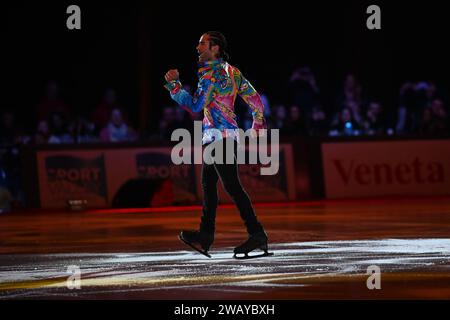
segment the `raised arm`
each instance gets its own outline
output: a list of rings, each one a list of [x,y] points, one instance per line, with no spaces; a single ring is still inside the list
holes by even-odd
[[[185,90],[182,87],[181,83],[179,79],[168,81],[164,87],[169,91],[172,99],[177,102],[181,106],[187,107],[194,112],[199,112],[205,107],[210,104],[213,98],[214,84],[211,80],[211,78],[206,75],[201,78],[198,84],[198,87],[193,97]]]

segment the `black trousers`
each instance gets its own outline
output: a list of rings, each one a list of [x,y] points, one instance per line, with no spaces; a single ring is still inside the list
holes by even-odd
[[[208,164],[204,161],[203,164],[201,177],[202,181],[202,188],[204,197],[203,204],[203,209],[200,228],[201,232],[214,233],[215,229],[216,210],[218,205],[218,193],[217,184],[220,177],[225,190],[229,195],[239,210],[241,217],[245,224],[247,231],[250,235],[260,232],[264,230],[262,226],[258,221],[251,202],[250,198],[243,188],[239,179],[237,157],[237,142],[231,138],[226,138],[222,142],[224,159],[223,164],[218,163]],[[233,163],[226,163],[227,150],[226,146],[229,139],[233,141]]]

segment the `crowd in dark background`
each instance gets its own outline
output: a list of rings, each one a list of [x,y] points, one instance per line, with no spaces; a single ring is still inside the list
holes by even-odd
[[[370,89],[363,86],[354,74],[348,73],[343,78],[341,87],[332,99],[334,105],[324,105],[321,91],[311,67],[305,66],[294,70],[287,82],[286,91],[287,103],[271,103],[270,92],[260,92],[265,106],[264,114],[269,128],[279,129],[281,136],[293,135],[306,137],[347,136],[366,136],[401,135],[440,136],[448,134],[450,126],[446,93],[441,90],[437,84],[426,80],[414,82],[404,82],[398,90],[398,99],[385,106],[378,100],[371,98]],[[121,105],[120,92],[110,88],[104,92],[95,108],[87,113],[80,114],[64,100],[64,89],[54,80],[48,82],[41,98],[32,109],[33,115],[20,113],[8,108],[2,110],[0,126],[0,145],[3,149],[17,145],[70,144],[128,142],[155,140],[168,141],[174,129],[181,128],[193,129],[193,120],[202,121],[203,113],[193,113],[176,105],[158,106],[151,115],[158,119],[157,126],[139,133],[137,124],[129,118],[129,113],[135,113],[136,106]],[[241,128],[248,129],[253,124],[250,110],[240,98],[235,106]],[[185,85],[185,89],[192,94],[194,86]]]
[[[450,129],[450,120],[446,93],[442,91],[438,84],[426,80],[403,83],[398,90],[398,98],[389,105],[383,105],[380,101],[371,98],[370,89],[363,86],[354,74],[348,73],[343,77],[341,86],[331,101],[335,101],[334,105],[324,105],[322,93],[312,69],[306,65],[295,69],[286,81],[285,95],[287,103],[271,103],[270,92],[260,92],[265,108],[264,114],[269,128],[279,129],[281,137],[294,136],[304,137],[367,136],[390,136],[433,137],[448,136]],[[64,100],[64,89],[55,80],[47,82],[40,100],[32,109],[33,115],[20,113],[13,109],[2,109],[0,127],[0,184],[4,190],[2,197],[6,199],[13,199],[19,204],[24,202],[25,198],[21,186],[20,145],[38,146],[56,144],[125,143],[152,141],[168,142],[174,129],[181,128],[193,130],[193,120],[202,121],[203,113],[193,113],[174,104],[159,107],[152,115],[158,118],[157,126],[140,133],[137,125],[128,116],[133,106],[122,105],[120,101],[120,92],[110,88],[104,92],[97,106],[89,113],[80,114]],[[250,110],[240,98],[236,104],[236,111],[241,128],[246,129],[251,128],[252,120]],[[194,87],[185,84],[185,89],[191,93]]]
[[[63,1],[57,4],[41,2],[26,4],[12,3],[3,8],[6,21],[3,53],[7,56],[0,61],[3,76],[8,84],[4,89],[0,111],[0,189],[0,204],[11,198],[23,203],[24,197],[21,187],[20,146],[83,145],[98,143],[145,143],[151,141],[167,143],[175,128],[193,129],[193,120],[202,120],[202,113],[192,113],[175,105],[163,87],[163,75],[170,68],[180,68],[184,87],[192,93],[195,89],[196,47],[199,36],[211,27],[225,32],[230,45],[232,64],[237,66],[259,91],[266,107],[265,114],[269,127],[279,129],[282,137],[324,138],[357,136],[392,137],[404,136],[419,137],[448,136],[450,129],[448,79],[444,71],[448,69],[448,48],[441,39],[446,29],[446,11],[441,9],[440,2],[421,4],[394,2],[379,3],[382,9],[382,30],[367,30],[365,23],[368,1],[315,2],[294,3],[260,6],[255,16],[253,6],[239,1],[233,10],[240,22],[231,28],[228,19],[216,19],[212,25],[185,13],[195,8],[190,2],[184,2],[184,7],[165,1],[140,2],[129,5],[99,5],[93,2],[82,4],[82,30],[76,31],[66,30],[67,3]],[[239,98],[235,103],[239,126],[245,129],[251,128],[252,120],[249,108]],[[222,2],[210,3],[210,12],[222,12]],[[169,15],[174,23],[166,23]]]

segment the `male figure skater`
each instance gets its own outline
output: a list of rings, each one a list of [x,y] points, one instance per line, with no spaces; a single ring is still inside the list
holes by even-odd
[[[215,31],[209,31],[202,35],[196,49],[199,55],[198,87],[193,97],[183,89],[179,79],[179,73],[177,69],[168,71],[164,77],[167,82],[165,86],[170,92],[171,97],[181,106],[187,106],[194,112],[204,111],[202,144],[205,146],[223,139],[222,144],[224,148],[224,159],[226,159],[226,151],[227,139],[233,139],[234,162],[230,164],[225,161],[221,164],[217,163],[209,164],[203,163],[202,170],[202,190],[204,194],[203,207],[199,231],[183,231],[179,234],[181,240],[196,250],[209,257],[208,251],[214,240],[216,211],[218,203],[218,194],[217,185],[219,177],[226,191],[235,203],[245,224],[249,235],[248,240],[234,249],[234,258],[250,258],[247,253],[256,249],[264,250],[264,254],[252,257],[269,255],[267,247],[268,238],[261,223],[258,221],[249,198],[241,185],[238,174],[238,166],[236,158],[237,142],[237,134],[234,129],[238,128],[234,107],[235,98],[240,95],[252,110],[253,120],[253,128],[258,134],[258,130],[267,128],[263,114],[264,107],[259,95],[238,69],[228,64],[227,41],[222,33]],[[210,129],[216,129],[220,131],[221,137],[217,138]],[[200,245],[201,249],[195,246]]]

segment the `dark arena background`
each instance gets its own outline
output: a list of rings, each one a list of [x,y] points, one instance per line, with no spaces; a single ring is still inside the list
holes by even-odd
[[[306,301],[317,300],[312,309],[328,308],[329,300],[370,301],[365,307],[387,300],[438,300],[446,302],[450,299],[450,99],[448,15],[443,1],[273,1],[259,2],[209,1],[157,1],[134,2],[60,1],[18,1],[1,5],[2,35],[0,131],[0,305],[18,307],[17,300],[147,300],[141,307],[159,309],[169,319],[202,318],[200,307],[208,307],[204,318],[220,317],[218,304],[235,306],[235,314],[254,318],[269,311],[265,318],[284,319]],[[202,33],[217,29],[227,37],[231,64],[239,68],[263,98],[265,119],[270,129],[279,129],[279,171],[274,175],[260,175],[261,164],[240,164],[240,178],[269,237],[269,250],[274,256],[245,260],[233,259],[233,249],[248,237],[237,209],[220,184],[215,239],[208,258],[190,249],[177,238],[182,229],[197,229],[202,211],[201,164],[173,164],[170,151],[178,142],[170,140],[173,130],[183,128],[194,134],[194,121],[201,121],[204,113],[193,113],[176,105],[165,88],[164,74],[171,69],[178,69],[183,87],[192,94],[197,89],[197,46]],[[247,129],[253,124],[251,111],[240,97],[234,106],[240,128]],[[79,20],[67,9],[76,4]],[[257,315],[249,313],[249,306],[256,306]],[[338,302],[330,308],[335,311],[341,308]],[[78,20],[80,28],[69,29]],[[266,307],[275,306],[274,315]]]

